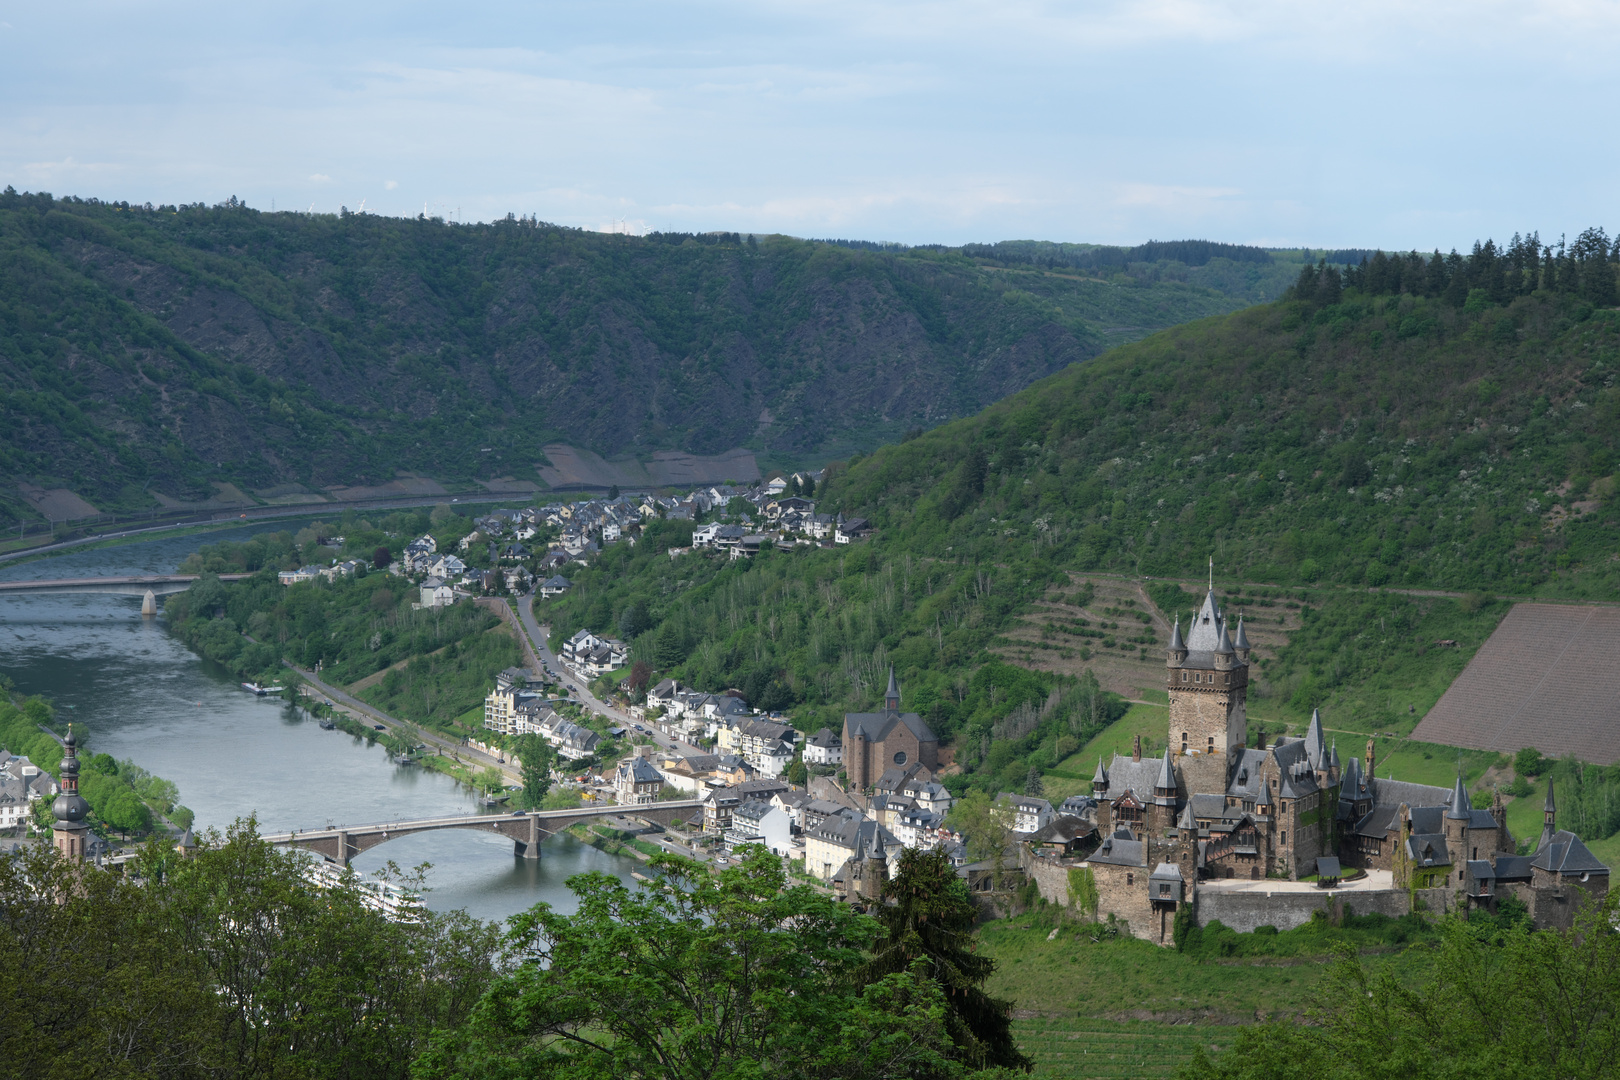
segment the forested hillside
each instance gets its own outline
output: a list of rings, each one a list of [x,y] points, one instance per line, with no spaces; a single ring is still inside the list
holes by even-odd
[[[0,194],[0,471],[17,481],[71,489],[101,509],[148,509],[157,493],[176,500],[206,499],[227,482],[246,491],[390,482],[399,470],[417,470],[453,485],[508,475],[532,480],[545,442],[559,440],[609,456],[753,448],[768,465],[812,465],[965,415],[1119,341],[1252,302],[1248,271],[1297,272],[1260,249],[1198,244],[1084,272],[967,256],[957,249],[885,249],[732,234],[627,236],[588,233],[521,219],[474,226],[356,214],[262,213],[237,204],[153,208],[16,194]],[[32,513],[8,483],[0,493],[0,520]]]
[[[1528,265],[1525,246],[1449,260],[1392,278],[1387,255],[1344,274],[1325,266],[1302,273],[1287,300],[1161,332],[1043,381],[992,408],[828,471],[819,509],[872,517],[877,533],[869,543],[828,551],[764,552],[754,563],[662,554],[679,536],[606,553],[566,598],[543,605],[560,637],[580,625],[633,638],[636,657],[708,690],[736,686],[762,705],[792,706],[806,727],[877,700],[889,661],[899,669],[907,700],[955,744],[970,781],[1006,788],[1031,768],[1045,771],[1094,731],[1113,704],[1091,685],[1014,667],[996,654],[996,638],[1037,598],[1074,598],[1087,571],[1202,578],[1212,555],[1223,593],[1235,582],[1270,583],[1319,608],[1274,665],[1290,719],[1335,692],[1409,659],[1425,612],[1329,586],[1385,586],[1610,598],[1620,575],[1620,507],[1613,502],[1620,424],[1620,312],[1599,305],[1616,269],[1591,237],[1585,248]],[[1390,730],[1383,703],[1355,721]],[[1485,601],[1456,605],[1461,620]]]

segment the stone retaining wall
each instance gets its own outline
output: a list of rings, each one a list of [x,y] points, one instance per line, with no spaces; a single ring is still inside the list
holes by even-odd
[[[1199,888],[1196,901],[1196,922],[1203,927],[1216,920],[1238,932],[1251,932],[1261,925],[1270,925],[1282,932],[1305,924],[1320,910],[1335,915],[1335,906],[1340,905],[1338,915],[1347,907],[1356,915],[1380,913],[1393,917],[1405,916],[1410,910],[1410,894],[1405,890],[1295,892],[1229,891]],[[1438,905],[1431,903],[1431,910],[1439,910]]]

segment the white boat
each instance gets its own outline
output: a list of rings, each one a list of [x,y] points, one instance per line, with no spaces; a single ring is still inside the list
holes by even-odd
[[[283,687],[279,685],[264,686],[256,683],[248,682],[242,682],[242,687],[250,692],[260,696],[266,696],[272,694],[278,694],[283,691]]]

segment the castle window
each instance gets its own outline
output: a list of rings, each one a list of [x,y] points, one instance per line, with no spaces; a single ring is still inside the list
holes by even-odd
[[[1127,886],[1133,885],[1134,881],[1134,873],[1127,873]]]
[[[1215,741],[1214,736],[1208,736],[1208,748],[1211,753],[1213,753]]]
[[[1189,678],[1188,672],[1183,671],[1181,675],[1181,681],[1187,682]]]
[[[1287,844],[1287,834],[1286,830],[1280,832],[1280,842],[1283,846]]]
[[[1189,739],[1189,733],[1184,731],[1182,734],[1182,740],[1183,751],[1185,752],[1187,748]]]

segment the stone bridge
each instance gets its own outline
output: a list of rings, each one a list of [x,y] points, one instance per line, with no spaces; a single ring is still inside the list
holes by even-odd
[[[626,816],[663,824],[701,812],[702,803],[696,799],[636,805],[609,804],[598,807],[499,815],[476,814],[264,835],[263,840],[274,845],[300,848],[321,854],[329,860],[346,865],[354,856],[398,837],[423,832],[448,829],[476,829],[499,834],[514,840],[516,856],[539,859],[541,842],[576,823],[599,817]]]

